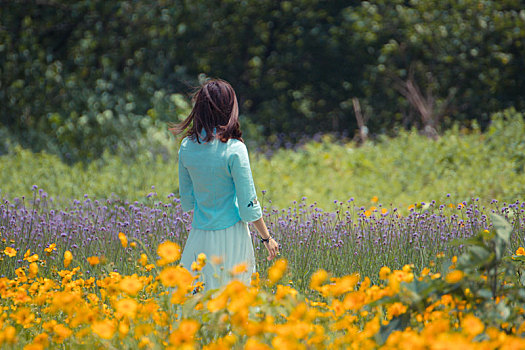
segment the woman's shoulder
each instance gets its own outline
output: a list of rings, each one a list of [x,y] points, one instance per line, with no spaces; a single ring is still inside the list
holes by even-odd
[[[237,139],[233,139],[233,138],[227,141],[228,148],[234,152],[246,152],[247,149],[245,144],[241,141]]]

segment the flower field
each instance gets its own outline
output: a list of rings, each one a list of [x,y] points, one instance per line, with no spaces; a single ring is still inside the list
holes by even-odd
[[[177,198],[172,194],[163,199],[152,189],[147,202],[128,202],[113,198],[98,200],[87,197],[67,203],[55,201],[35,186],[31,198],[5,198],[0,206],[0,301],[3,311],[0,321],[0,344],[6,347],[33,349],[54,348],[162,348],[249,349],[374,348],[378,347],[407,349],[498,348],[520,349],[525,347],[525,294],[523,290],[525,279],[525,202],[501,203],[495,200],[485,204],[476,198],[458,204],[445,194],[440,202],[418,203],[402,208],[382,204],[378,197],[370,198],[368,206],[357,206],[353,200],[334,203],[334,211],[327,212],[304,199],[285,209],[266,208],[264,214],[270,230],[281,245],[281,259],[271,263],[266,262],[264,249],[254,240],[259,270],[249,287],[234,281],[222,290],[206,293],[198,292],[199,280],[177,263],[190,226],[190,217],[182,213]],[[197,274],[204,264],[216,264],[216,258],[200,256],[190,268]],[[231,274],[244,271],[241,264]]]

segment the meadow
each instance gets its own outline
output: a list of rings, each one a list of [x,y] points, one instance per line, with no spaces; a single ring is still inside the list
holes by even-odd
[[[381,348],[449,349],[452,345],[473,348],[522,348],[525,331],[525,249],[525,123],[521,114],[509,110],[493,117],[492,127],[482,132],[474,125],[469,129],[447,131],[437,140],[430,140],[413,132],[402,131],[394,138],[383,138],[359,147],[352,142],[338,142],[327,136],[288,150],[270,148],[252,151],[252,166],[269,229],[282,246],[279,260],[268,263],[265,250],[253,237],[258,267],[250,287],[233,281],[221,291],[198,293],[199,282],[177,262],[191,226],[190,217],[181,211],[177,192],[176,143],[161,131],[153,132],[133,156],[105,154],[99,161],[68,166],[51,154],[33,154],[17,147],[1,157],[0,263],[0,344],[6,347],[32,349],[57,348],[165,348],[248,349]],[[189,269],[198,274],[204,264],[217,264],[215,257],[200,257]],[[241,264],[231,274],[244,271]]]
[[[493,199],[510,202],[525,197],[525,123],[523,115],[512,109],[493,115],[492,125],[482,132],[475,124],[469,129],[455,128],[445,132],[437,141],[430,140],[414,131],[399,131],[394,138],[383,137],[359,147],[354,142],[341,142],[325,136],[317,140],[310,140],[293,149],[266,147],[251,143],[251,135],[246,135],[257,191],[269,207],[286,208],[303,197],[327,211],[334,211],[334,201],[346,201],[353,197],[358,205],[370,206],[370,199],[377,195],[382,203],[405,209],[416,202],[444,201],[449,193],[457,203],[478,197],[487,202]],[[99,160],[88,163],[77,163],[71,166],[65,164],[56,156],[44,153],[37,154],[15,147],[7,154],[0,156],[0,196],[30,198],[32,185],[37,185],[55,199],[68,201],[74,198],[81,198],[86,194],[93,198],[103,199],[108,197],[144,202],[153,185],[160,198],[165,199],[171,193],[178,194],[177,160],[178,143],[168,131],[165,123],[148,132],[147,137],[136,144],[133,149],[114,154],[107,153]]]

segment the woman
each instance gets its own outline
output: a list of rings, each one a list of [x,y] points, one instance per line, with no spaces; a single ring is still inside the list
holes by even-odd
[[[180,262],[188,269],[200,253],[206,254],[208,261],[202,272],[205,291],[215,289],[227,283],[231,278],[231,271],[234,266],[246,264],[246,271],[234,277],[248,284],[255,269],[255,262],[253,246],[247,223],[253,222],[268,252],[268,260],[273,259],[278,253],[278,244],[270,235],[263,219],[260,205],[257,199],[251,172],[247,150],[242,138],[238,116],[238,106],[235,92],[229,83],[219,79],[206,82],[196,93],[193,99],[194,105],[190,114],[184,121],[170,129],[176,135],[186,131],[179,150],[179,190],[183,212],[193,211],[192,229],[189,234]]]

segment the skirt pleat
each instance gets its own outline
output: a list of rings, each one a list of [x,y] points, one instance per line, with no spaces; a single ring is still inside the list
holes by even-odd
[[[209,230],[192,229],[190,232],[182,254],[181,261],[182,265],[190,271],[192,262],[196,261],[199,254],[204,253],[207,258],[207,262],[201,273],[201,277],[204,284],[204,291],[215,289],[227,284],[233,279],[237,279],[248,285],[250,284],[251,277],[255,270],[255,260],[252,240],[247,223],[240,221],[227,229],[208,231]],[[246,271],[232,276],[231,272],[234,267],[243,263],[246,264]]]

